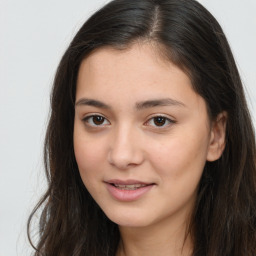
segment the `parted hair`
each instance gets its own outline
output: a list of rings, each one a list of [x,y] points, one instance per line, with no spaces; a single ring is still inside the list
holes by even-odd
[[[198,194],[190,223],[189,234],[194,242],[193,256],[256,256],[256,167],[255,136],[240,77],[230,48],[222,29],[216,20],[201,4],[193,0],[115,0],[110,2],[91,16],[77,33],[64,54],[58,66],[51,95],[51,109],[44,147],[44,160],[48,186],[47,190],[31,214],[28,221],[28,236],[35,250],[34,256],[114,256],[120,239],[118,226],[108,219],[92,198],[81,180],[74,154],[73,141],[74,110],[77,76],[81,61],[94,51],[106,45],[120,50],[130,47],[133,43],[147,41],[154,43],[159,53],[184,71],[190,78],[194,89],[206,102],[209,117],[212,121],[223,111],[227,112],[226,144],[223,154],[216,162],[206,162],[198,190]],[[37,243],[33,245],[32,220],[39,212],[40,216]]]

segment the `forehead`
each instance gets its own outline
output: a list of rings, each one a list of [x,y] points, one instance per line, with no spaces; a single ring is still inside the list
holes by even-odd
[[[146,44],[135,44],[124,50],[120,50],[109,47],[103,47],[96,50],[83,60],[79,69],[77,89],[79,90],[81,86],[92,89],[92,84],[95,90],[99,85],[103,89],[108,87],[117,83],[119,89],[123,87],[131,88],[135,85],[137,89],[149,86],[149,87],[156,86],[159,90],[163,89],[162,86],[168,82],[174,85],[179,83],[183,83],[192,88],[190,78],[178,67],[171,62],[162,57],[159,53],[159,50],[154,45],[145,43]]]
[[[159,64],[167,64],[170,62],[167,58],[165,52],[166,52],[165,47],[160,44],[149,41],[138,41],[132,43],[125,47],[119,46],[121,47],[104,46],[96,49],[89,54],[84,60],[85,61],[86,60],[95,62],[100,61],[104,57],[108,58],[110,56],[115,56],[116,59],[120,58],[124,58],[125,56],[130,57],[142,58],[144,60],[149,59],[146,57],[148,57],[154,61],[159,61]]]

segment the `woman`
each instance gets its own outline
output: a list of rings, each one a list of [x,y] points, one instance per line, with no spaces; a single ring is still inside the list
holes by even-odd
[[[49,185],[48,190],[32,214],[29,221],[37,210],[42,207],[40,223],[40,236],[35,255],[172,255],[215,256],[220,255],[251,256],[256,254],[256,195],[255,138],[240,78],[229,46],[221,28],[211,14],[194,0],[114,0],[97,12],[84,24],[71,43],[60,62],[53,86],[51,106],[52,110],[45,141],[45,164]]]

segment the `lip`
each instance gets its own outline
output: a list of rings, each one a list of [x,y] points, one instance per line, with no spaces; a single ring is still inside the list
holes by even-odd
[[[105,181],[106,186],[108,191],[113,198],[119,201],[128,202],[137,200],[150,191],[155,184],[153,183],[149,183],[136,180],[125,180],[111,179],[113,180],[109,180]],[[116,187],[114,184],[119,185],[142,185],[141,187],[134,189],[128,189],[128,190]]]
[[[154,183],[143,182],[138,180],[132,179],[126,180],[114,179],[110,179],[112,180],[108,180],[104,182],[111,184],[126,185],[140,184],[145,185],[149,185]]]

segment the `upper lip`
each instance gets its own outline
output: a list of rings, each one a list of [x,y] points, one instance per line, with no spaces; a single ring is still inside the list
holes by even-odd
[[[106,180],[105,182],[110,184],[123,185],[132,185],[137,184],[150,185],[154,184],[154,183],[139,181],[140,180],[135,180],[131,179],[127,180],[111,179],[110,180]]]

